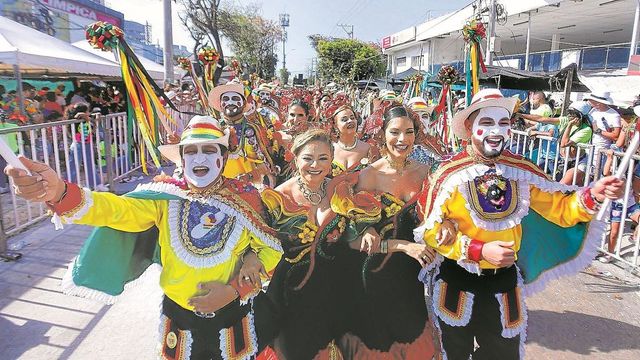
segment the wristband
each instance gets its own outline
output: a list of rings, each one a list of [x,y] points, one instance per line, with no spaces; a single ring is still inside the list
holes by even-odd
[[[472,239],[470,243],[469,242],[467,257],[470,260],[476,262],[480,262],[482,259],[482,249],[485,243],[482,241],[476,239]]]
[[[581,206],[589,212],[594,214],[599,208],[601,203],[597,201],[591,193],[591,188],[587,186],[578,196],[578,200]]]

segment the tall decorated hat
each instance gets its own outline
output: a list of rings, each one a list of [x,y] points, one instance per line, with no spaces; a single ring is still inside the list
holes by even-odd
[[[176,164],[181,164],[182,158],[180,150],[181,146],[192,144],[218,144],[221,146],[228,147],[229,129],[223,130],[216,119],[210,116],[194,116],[189,122],[183,132],[179,143],[159,146],[158,148],[162,155]]]

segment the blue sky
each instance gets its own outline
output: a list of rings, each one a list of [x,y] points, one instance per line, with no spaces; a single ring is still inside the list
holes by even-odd
[[[471,0],[450,0],[446,1],[422,0],[339,0],[308,1],[276,0],[253,1],[240,0],[222,0],[244,5],[254,3],[261,5],[264,17],[278,21],[278,14],[285,12],[290,15],[290,25],[288,29],[287,54],[287,68],[293,73],[305,73],[312,60],[316,55],[309,42],[307,36],[311,34],[320,34],[341,37],[347,37],[346,33],[335,25],[339,23],[353,25],[355,37],[362,40],[379,42],[382,37],[423,22],[430,16],[435,17],[458,9],[471,2]],[[124,13],[126,19],[144,23],[147,20],[153,27],[153,39],[163,44],[162,0],[112,0],[107,3],[113,8]],[[191,49],[191,41],[187,31],[180,22],[177,16],[179,10],[174,3],[173,27],[175,44],[187,45]],[[281,62],[282,58],[280,44],[279,58]]]

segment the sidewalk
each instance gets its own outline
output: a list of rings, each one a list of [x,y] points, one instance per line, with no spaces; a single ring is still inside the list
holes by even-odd
[[[9,239],[9,243],[24,240],[28,245],[22,250],[23,258],[15,263],[0,263],[0,359],[154,359],[156,342],[161,291],[158,285],[159,272],[155,272],[137,287],[130,290],[114,306],[106,306],[93,301],[64,295],[60,290],[60,282],[68,264],[74,258],[92,228],[71,224],[56,232],[50,222],[43,222],[33,229]],[[640,279],[612,265],[594,262],[591,268],[575,276],[551,283],[546,290],[527,300],[529,308],[529,332],[527,346],[527,359],[640,359]]]

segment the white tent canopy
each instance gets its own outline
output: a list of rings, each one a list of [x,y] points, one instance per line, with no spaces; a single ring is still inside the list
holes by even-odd
[[[164,78],[164,66],[157,63],[144,57],[138,56],[139,61],[152,78],[158,82],[162,82]],[[86,40],[82,40],[72,44],[73,46],[99,56],[110,61],[115,62],[115,55],[111,52],[106,52],[98,49],[94,49]]]
[[[13,21],[5,17],[0,16],[0,75],[14,76],[14,65],[18,65],[22,74],[60,76],[84,76],[121,77],[119,65],[114,62],[73,46],[68,43]]]

